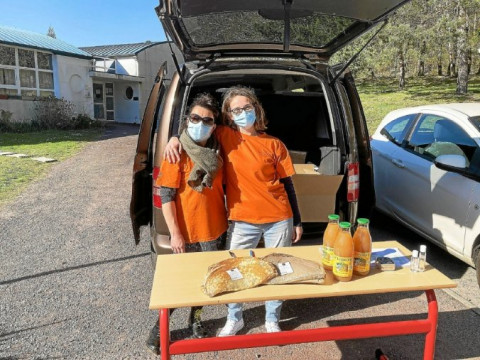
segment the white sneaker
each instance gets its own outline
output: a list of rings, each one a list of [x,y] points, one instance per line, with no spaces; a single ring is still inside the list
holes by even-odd
[[[227,320],[226,324],[225,325],[222,329],[217,336],[219,337],[232,336],[234,335],[244,327],[244,320],[242,319],[239,321],[231,320]]]
[[[265,323],[265,327],[267,331],[267,333],[270,333],[281,332],[281,330],[279,326],[278,322],[266,321]]]

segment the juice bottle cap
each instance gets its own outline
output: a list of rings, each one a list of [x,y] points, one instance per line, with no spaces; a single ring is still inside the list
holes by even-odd
[[[330,214],[329,216],[328,214],[328,219],[331,220],[339,220],[340,216],[336,214]]]
[[[426,252],[426,245],[421,245],[420,248],[420,252]]]
[[[418,255],[418,250],[413,250],[412,253],[412,257],[414,258],[418,257],[419,253]]]
[[[350,222],[340,222],[339,224],[340,228],[344,228],[347,229],[351,227],[351,226]]]
[[[370,220],[369,222],[369,219],[365,218],[358,218],[357,221],[358,224],[365,225],[369,224]]]

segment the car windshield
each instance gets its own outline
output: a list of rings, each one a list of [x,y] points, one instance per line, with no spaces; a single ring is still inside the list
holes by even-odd
[[[259,11],[237,11],[231,12],[215,13],[186,17],[182,19],[188,34],[197,46],[210,46],[218,44],[249,43],[260,43],[283,44],[284,38],[284,19],[272,19],[262,16]],[[319,13],[311,13],[307,15],[291,19],[290,45],[321,48],[330,43],[338,35],[343,33],[355,20],[343,17],[326,15]]]

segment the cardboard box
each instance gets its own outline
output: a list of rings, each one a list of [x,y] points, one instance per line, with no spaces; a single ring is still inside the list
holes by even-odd
[[[320,174],[314,170],[315,165],[311,164],[294,164],[296,174],[292,178],[302,219],[302,222],[328,222],[328,215],[335,213],[335,205],[336,195],[344,175],[324,175]]]

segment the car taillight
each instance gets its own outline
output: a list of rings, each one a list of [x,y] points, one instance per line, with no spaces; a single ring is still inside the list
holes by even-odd
[[[359,174],[359,164],[360,163],[357,162],[353,163],[349,163],[348,166],[348,170],[347,193],[347,201],[349,202],[358,201],[359,193],[359,187],[360,183]]]
[[[162,208],[162,204],[160,194],[160,187],[155,185],[156,184],[156,180],[160,172],[160,171],[159,167],[154,167],[153,172],[152,194],[153,198],[153,205],[158,208]]]

